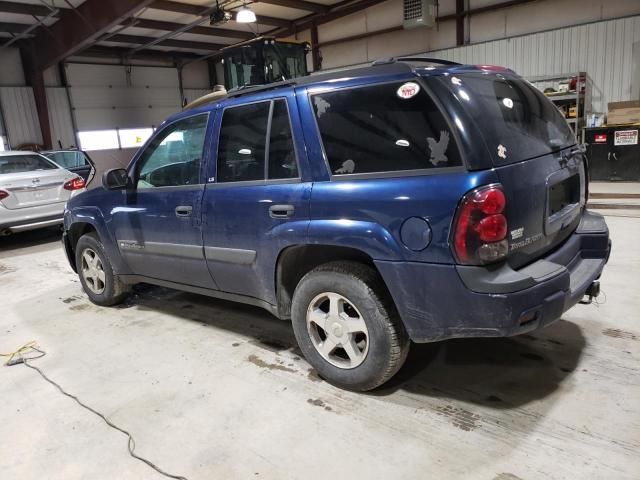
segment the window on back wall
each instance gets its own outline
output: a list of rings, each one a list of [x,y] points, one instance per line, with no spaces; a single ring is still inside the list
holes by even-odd
[[[81,149],[89,151],[92,150],[119,149],[118,133],[117,130],[101,130],[99,131],[90,131],[78,132]]]
[[[118,131],[119,136],[121,148],[138,148],[142,146],[153,133],[153,128],[140,128],[138,129],[123,129]]]

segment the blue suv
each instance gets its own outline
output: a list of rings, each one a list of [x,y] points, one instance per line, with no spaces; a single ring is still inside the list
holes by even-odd
[[[163,123],[126,169],[109,170],[103,177],[103,186],[71,199],[64,216],[64,248],[92,303],[109,306],[122,301],[133,283],[149,283],[261,306],[282,319],[291,319],[301,351],[323,378],[340,387],[363,391],[380,386],[397,372],[407,356],[410,342],[429,342],[458,337],[513,336],[549,325],[583,298],[598,295],[599,279],[610,252],[609,232],[603,217],[587,210],[587,162],[563,116],[546,97],[512,71],[501,67],[461,65],[421,58],[379,60],[370,67],[316,75],[274,84],[240,89],[211,104],[176,114]]]

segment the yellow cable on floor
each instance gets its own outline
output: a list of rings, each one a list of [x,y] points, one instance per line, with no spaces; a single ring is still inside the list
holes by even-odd
[[[10,364],[16,355],[20,355],[25,352],[29,350],[37,350],[38,346],[38,342],[34,340],[25,344],[13,352],[9,353],[0,353],[0,357],[9,357],[5,364]]]
[[[165,471],[149,460],[135,453],[135,442],[134,438],[130,432],[112,422],[102,413],[84,403],[76,396],[67,392],[57,383],[49,378],[41,369],[36,366],[31,364],[29,360],[35,360],[47,354],[38,347],[37,341],[30,341],[15,351],[10,353],[0,353],[1,357],[9,357],[5,365],[10,366],[23,363],[27,367],[39,373],[43,379],[55,387],[59,392],[75,401],[78,405],[99,417],[110,427],[122,433],[128,437],[128,452],[134,458],[144,463],[156,471],[163,476],[177,480],[187,480],[185,476],[171,474]],[[35,352],[39,354],[35,356],[25,356],[25,352]]]

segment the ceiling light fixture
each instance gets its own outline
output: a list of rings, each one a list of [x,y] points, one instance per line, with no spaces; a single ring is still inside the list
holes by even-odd
[[[236,17],[236,22],[241,23],[254,23],[257,21],[255,13],[247,7],[243,5],[237,12]]]

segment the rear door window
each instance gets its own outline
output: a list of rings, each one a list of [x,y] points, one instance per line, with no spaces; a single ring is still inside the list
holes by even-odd
[[[47,153],[46,156],[47,156],[59,165],[66,169],[83,167],[89,165],[83,153],[74,151],[67,151],[65,152],[61,152]]]
[[[400,82],[331,91],[312,95],[311,99],[325,152],[332,175],[422,170],[461,166],[461,157],[450,128],[436,105],[426,92],[413,82]],[[410,95],[401,95],[399,91],[409,84],[414,89]]]
[[[0,174],[20,173],[27,172],[56,169],[56,165],[40,155],[28,154],[26,155],[14,155],[0,156]]]
[[[279,99],[226,108],[223,115],[219,139],[217,162],[218,182],[228,182],[291,179],[298,177],[298,169],[286,100]]]
[[[488,72],[472,72],[453,76],[441,76],[427,77],[426,81],[434,84],[434,88],[447,88],[459,99],[461,107],[473,118],[487,140],[487,144],[494,157],[494,164],[503,165],[521,161],[550,153],[557,150],[571,146],[576,143],[575,137],[563,116],[548,98],[541,92],[525,80],[507,72],[502,73]]]

